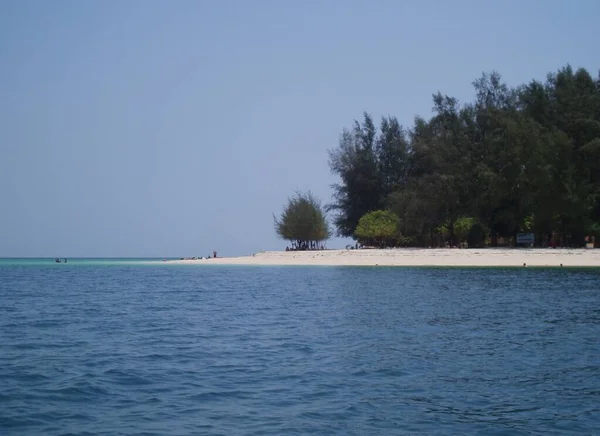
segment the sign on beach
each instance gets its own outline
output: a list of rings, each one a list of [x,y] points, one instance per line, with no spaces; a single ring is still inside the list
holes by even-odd
[[[534,233],[518,233],[516,237],[516,243],[519,244],[533,244],[534,242],[535,236],[534,238]]]

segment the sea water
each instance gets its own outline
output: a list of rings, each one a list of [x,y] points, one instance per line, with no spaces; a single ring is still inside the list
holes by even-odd
[[[372,435],[531,435],[600,434],[600,271],[592,269],[394,268],[370,267],[238,267],[163,264],[128,260],[71,260],[66,264],[54,264],[52,259],[0,261],[0,435]]]

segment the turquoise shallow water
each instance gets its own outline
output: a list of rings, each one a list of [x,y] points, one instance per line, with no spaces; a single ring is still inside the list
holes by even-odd
[[[117,266],[136,265],[141,266],[150,263],[160,262],[164,258],[67,258],[67,263],[56,263],[54,258],[0,258],[0,267],[5,266],[12,266],[47,267],[51,266],[59,268],[63,268],[66,266]],[[63,262],[65,258],[58,258]],[[171,257],[166,259],[172,260]]]
[[[237,267],[171,267],[139,263],[144,260],[83,260],[57,265],[48,260],[0,261],[0,435],[256,435],[321,434],[532,435],[600,434],[600,274],[599,270],[533,269]]]

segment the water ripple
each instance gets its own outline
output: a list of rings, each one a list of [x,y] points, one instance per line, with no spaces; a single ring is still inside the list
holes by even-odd
[[[0,434],[5,435],[265,435],[330,434],[535,435],[600,434],[600,323],[598,270],[534,270],[367,268],[174,268],[111,264],[104,266],[0,267]]]

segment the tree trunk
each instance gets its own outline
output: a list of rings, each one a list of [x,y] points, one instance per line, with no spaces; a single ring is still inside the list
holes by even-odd
[[[492,231],[491,234],[491,239],[492,247],[497,247],[498,245],[498,240],[497,233],[494,231]]]
[[[450,246],[454,246],[457,244],[455,244],[454,225],[454,221],[452,220],[449,221],[448,229],[450,236]]]

